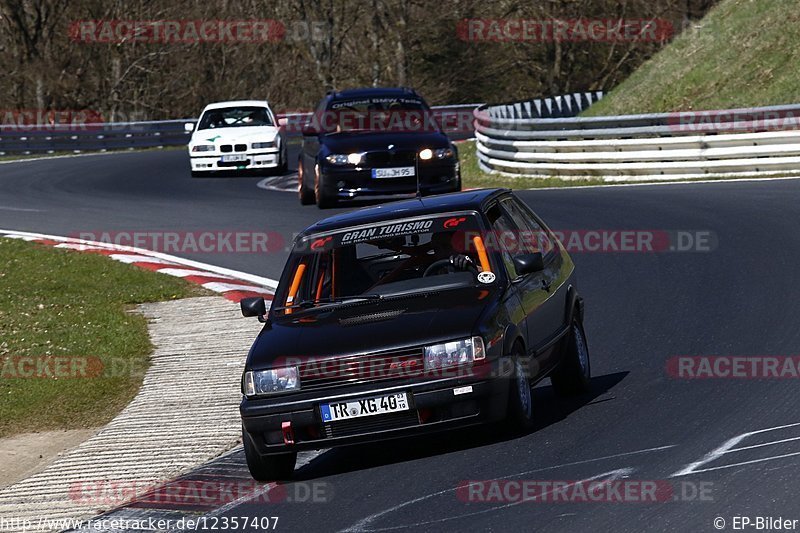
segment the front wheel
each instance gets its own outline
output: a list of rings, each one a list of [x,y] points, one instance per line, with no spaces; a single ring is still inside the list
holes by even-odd
[[[288,155],[286,149],[287,148],[283,148],[279,156],[279,163],[276,169],[276,175],[286,175],[288,168]]]
[[[551,375],[551,381],[556,393],[566,396],[580,394],[586,392],[590,389],[590,379],[591,375],[588,345],[583,326],[578,317],[573,317],[572,324],[566,343],[562,349],[563,356],[558,368]]]
[[[290,452],[281,454],[262,456],[257,452],[250,436],[244,428],[242,430],[242,437],[247,465],[252,477],[257,481],[264,482],[286,480],[291,478],[295,467],[297,456],[297,452]]]
[[[298,192],[301,205],[311,205],[315,203],[315,196],[314,191],[306,187],[305,183],[303,167],[302,160],[298,158],[298,177],[299,185]]]
[[[531,386],[528,374],[529,370],[524,363],[524,354],[522,349],[518,346],[513,356],[514,366],[514,373],[511,380],[509,392],[509,400],[507,414],[506,424],[512,431],[519,432],[523,432],[533,427],[534,423]]]
[[[314,179],[315,188],[314,188],[316,204],[321,209],[332,207],[336,206],[336,200],[326,193],[324,188],[323,179],[319,174],[319,170],[315,170],[315,181]]]

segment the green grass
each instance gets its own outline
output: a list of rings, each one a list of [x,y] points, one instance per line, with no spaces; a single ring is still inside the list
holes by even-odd
[[[145,320],[142,316],[128,312],[133,304],[170,300],[207,292],[182,280],[119,263],[100,255],[62,250],[0,237],[0,437],[22,432],[96,427],[109,421],[134,397],[139,388],[152,351]],[[19,377],[19,372],[29,371],[24,357],[43,362],[49,357],[69,357],[70,364],[77,364],[75,372],[68,371],[59,377]]]
[[[603,99],[584,114],[590,116],[735,108],[800,103],[800,12],[796,0],[722,0],[707,16],[686,30],[673,42],[641,67]]]
[[[564,179],[553,177],[511,177],[486,173],[480,169],[476,152],[475,141],[457,142],[459,153],[463,188],[491,188],[500,187],[518,189],[525,189],[555,187],[566,187],[605,184],[602,179],[588,177],[584,179]]]

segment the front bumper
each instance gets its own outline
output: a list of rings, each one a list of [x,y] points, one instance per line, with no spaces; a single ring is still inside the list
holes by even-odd
[[[335,388],[331,390],[308,391],[261,399],[243,399],[240,408],[243,425],[259,453],[265,455],[295,451],[327,448],[429,433],[500,420],[505,416],[508,399],[509,379],[512,367],[506,359],[494,361],[486,371],[474,376],[454,377],[425,381],[400,380]],[[391,394],[397,392],[407,392],[411,409],[397,413],[368,416],[344,421],[323,423],[319,404]],[[286,422],[291,424],[294,444],[287,444],[283,431]],[[471,392],[455,395],[454,388],[472,387]]]
[[[207,172],[231,170],[249,170],[271,168],[276,168],[280,163],[279,149],[277,149],[252,152],[242,152],[231,154],[224,154],[204,155],[190,154],[191,170],[197,172]],[[229,155],[241,155],[245,156],[245,161],[227,162],[223,161],[223,157]]]
[[[338,167],[326,164],[320,167],[321,185],[325,192],[334,197],[345,200],[350,199],[399,195],[414,195],[417,190],[417,180],[415,176],[398,178],[372,178],[372,168],[354,167]],[[438,194],[459,191],[461,187],[458,163],[454,161],[431,161],[420,165],[419,169],[420,179],[420,189],[423,194]]]

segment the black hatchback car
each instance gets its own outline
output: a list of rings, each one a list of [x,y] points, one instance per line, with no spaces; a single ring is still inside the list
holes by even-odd
[[[334,206],[339,200],[383,198],[401,195],[413,195],[419,190],[423,195],[460,191],[461,187],[458,153],[455,146],[441,130],[433,113],[422,97],[409,88],[367,88],[328,93],[319,104],[302,130],[303,140],[298,162],[299,195],[302,205],[317,204],[320,208]]]
[[[588,348],[583,328],[583,301],[577,291],[574,265],[566,251],[540,219],[508,189],[463,192],[385,204],[322,220],[298,234],[269,311],[261,297],[241,301],[243,315],[259,317],[265,324],[249,352],[242,381],[243,442],[250,471],[257,481],[290,477],[299,450],[318,449],[438,431],[504,419],[517,430],[530,428],[533,418],[531,387],[548,375],[560,394],[586,391],[590,375]]]

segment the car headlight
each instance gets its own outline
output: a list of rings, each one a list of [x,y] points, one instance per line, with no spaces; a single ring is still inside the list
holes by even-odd
[[[455,154],[453,149],[449,148],[443,148],[434,150],[434,156],[438,159],[448,159],[454,157]]]
[[[212,151],[216,150],[214,145],[196,145],[192,147],[192,152],[203,152]]]
[[[467,364],[485,359],[485,349],[482,337],[478,336],[459,340],[425,347],[424,352],[424,365],[426,370]]]
[[[330,164],[337,165],[358,165],[362,160],[364,154],[360,153],[352,153],[348,154],[331,154],[326,157],[326,159]]]
[[[263,149],[274,148],[276,145],[275,141],[271,141],[273,142],[260,142],[252,143],[252,148],[255,149]]]
[[[244,373],[244,394],[248,397],[296,390],[300,388],[299,370],[296,366],[257,371],[249,371]]]

